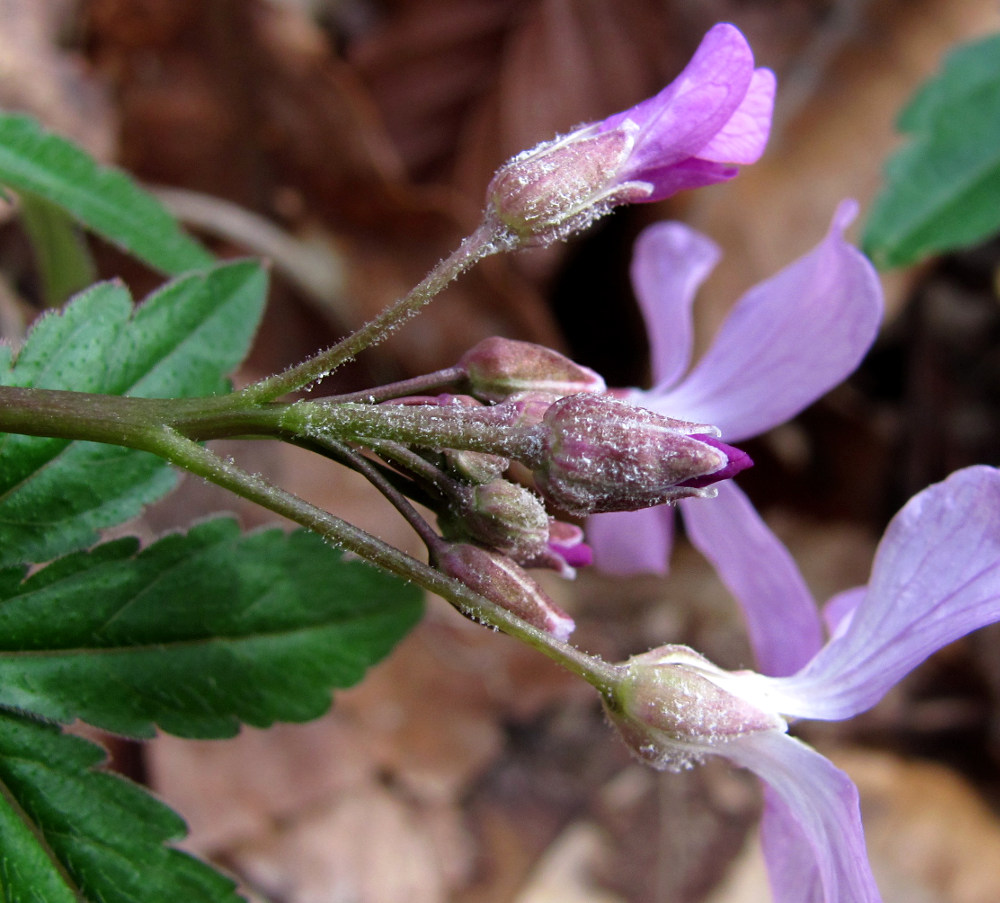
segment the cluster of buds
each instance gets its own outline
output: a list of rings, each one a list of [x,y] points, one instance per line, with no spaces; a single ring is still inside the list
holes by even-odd
[[[526,342],[491,337],[469,350],[455,367],[392,387],[383,387],[369,400],[325,403],[310,424],[311,435],[347,438],[381,458],[380,483],[389,496],[407,496],[436,512],[438,530],[420,529],[434,565],[535,626],[564,640],[572,629],[572,619],[558,609],[525,568],[550,568],[569,578],[592,558],[577,520],[598,512],[634,510],[690,497],[711,497],[716,491],[712,484],[730,477],[751,464],[746,454],[721,442],[713,425],[676,420],[634,405],[611,394],[598,374],[557,352]],[[416,386],[436,394],[411,394]]]

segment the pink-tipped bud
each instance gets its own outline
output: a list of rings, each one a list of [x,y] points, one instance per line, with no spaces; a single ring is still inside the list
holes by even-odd
[[[580,394],[562,398],[549,407],[541,424],[542,448],[535,469],[536,485],[545,498],[572,515],[585,516],[600,512],[634,510],[686,497],[715,495],[706,485],[729,477],[751,464],[745,453],[724,444],[709,434],[717,432],[712,426],[675,420],[607,395]]]
[[[630,658],[624,665],[624,677],[604,703],[608,716],[634,754],[654,767],[675,770],[685,767],[713,748],[744,735],[765,731],[786,731],[787,723],[766,705],[739,694],[745,683],[740,675],[724,671],[688,647],[667,645]]]
[[[539,145],[512,158],[497,171],[487,189],[486,221],[493,226],[498,240],[512,247],[541,246],[566,237],[573,232],[585,228],[617,204],[632,200],[644,200],[653,188],[645,183],[625,183],[621,174],[634,149],[638,129],[631,121],[605,131],[591,125]]]
[[[555,604],[539,585],[519,566],[507,556],[466,543],[453,543],[435,555],[435,564],[444,573],[460,580],[476,592],[537,628],[546,632],[565,642],[576,627],[572,618]]]
[[[463,369],[475,395],[486,400],[500,402],[517,392],[544,392],[559,396],[584,392],[603,392],[606,388],[604,381],[597,373],[548,348],[528,342],[492,337],[480,342],[466,353],[458,364]]]

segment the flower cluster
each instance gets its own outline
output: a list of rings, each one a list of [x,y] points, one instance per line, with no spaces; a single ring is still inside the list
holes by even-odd
[[[748,292],[735,304],[706,353],[692,368],[692,303],[720,253],[710,240],[681,223],[663,222],[644,230],[636,243],[631,276],[649,334],[654,386],[609,390],[599,375],[550,349],[496,337],[479,343],[452,368],[357,396],[300,404],[301,434],[364,472],[410,520],[426,544],[431,565],[514,617],[516,636],[523,621],[536,631],[529,640],[566,664],[600,688],[609,718],[638,757],[658,768],[683,768],[706,755],[719,755],[758,774],[765,784],[764,846],[776,899],[784,903],[877,903],[879,896],[867,861],[856,787],[842,771],[787,732],[795,718],[844,719],[870,708],[902,676],[946,642],[1000,618],[1000,470],[970,467],[915,496],[892,521],[879,547],[868,584],[832,599],[822,616],[793,559],[731,480],[751,463],[734,445],[786,421],[843,380],[859,363],[876,336],[884,309],[879,280],[869,261],[843,237],[858,208],[848,200],[837,209],[828,232],[815,248]],[[584,227],[620,203],[659,201],[680,190],[726,180],[760,156],[768,138],[775,85],[735,27],[713,27],[679,78],[639,105],[527,151],[505,164],[490,183],[480,236],[491,251],[543,245]],[[692,542],[709,559],[742,607],[759,672],[726,671],[685,646],[666,645],[611,666],[567,646],[574,625],[524,569],[547,566],[567,576],[591,561],[614,573],[667,572],[677,508]],[[409,502],[418,500],[437,515],[432,529]]]
[[[650,390],[619,389],[605,395],[595,382],[584,394],[567,394],[536,414],[540,455],[532,462],[535,489],[566,513],[587,517],[586,533],[598,566],[613,573],[667,572],[677,508],[692,543],[710,560],[741,606],[760,673],[725,671],[684,646],[664,646],[628,659],[601,686],[607,714],[635,755],[657,768],[681,768],[711,753],[757,773],[766,784],[762,832],[775,898],[783,903],[877,903],[879,895],[868,864],[856,789],[846,774],[787,732],[794,718],[846,719],[874,705],[895,682],[941,646],[1000,617],[1000,470],[970,467],[914,496],[890,524],[877,551],[869,583],[830,600],[821,615],[791,555],[765,525],[745,495],[728,479],[749,463],[743,453],[720,441],[740,442],[782,424],[838,384],[856,368],[877,334],[884,307],[878,278],[869,261],[843,237],[858,208],[848,200],[836,210],[829,232],[814,249],[741,297],[699,363],[691,367],[693,299],[720,254],[710,240],[681,223],[661,222],[643,231],[635,246],[631,278],[649,333],[654,385]],[[497,173],[488,192],[486,221],[499,246],[544,245],[592,222],[618,204],[660,200],[679,190],[723,181],[760,156],[769,132],[775,80],[769,71],[757,68],[740,32],[724,24],[711,30],[680,77],[650,100],[516,156]],[[669,435],[670,458],[661,461],[662,435]],[[691,501],[710,484],[713,501]],[[618,419],[610,395],[631,412]],[[528,388],[513,381],[505,390]]]
[[[570,520],[601,512],[630,511],[677,500],[715,497],[717,486],[751,464],[746,454],[722,441],[714,425],[678,420],[612,396],[599,375],[554,351],[530,343],[490,337],[468,351],[453,368],[363,393],[363,400],[341,397],[297,405],[302,433],[366,475],[409,518],[427,545],[431,564],[532,625],[564,641],[573,630],[573,622],[523,569],[542,566],[572,577],[575,568],[592,560],[581,528]],[[418,501],[437,514],[437,532],[424,522],[409,501]],[[412,394],[416,387],[434,394]]]

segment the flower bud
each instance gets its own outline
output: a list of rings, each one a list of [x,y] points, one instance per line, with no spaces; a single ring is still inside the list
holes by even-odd
[[[460,580],[471,589],[530,624],[565,642],[575,628],[572,618],[558,606],[526,572],[507,556],[466,543],[449,544],[435,554],[435,564],[444,573]]]
[[[549,538],[549,516],[542,502],[536,494],[524,487],[504,479],[496,479],[488,483],[464,487],[462,497],[452,501],[450,516],[438,517],[447,538],[473,539],[520,561],[524,557],[534,557],[538,549],[546,548]]]
[[[560,399],[549,407],[542,421],[542,450],[535,463],[535,484],[546,499],[572,515],[585,516],[600,512],[634,510],[690,496],[714,496],[708,484],[730,477],[751,464],[749,457],[710,435],[719,432],[712,426],[675,420],[607,395],[578,394]]]
[[[788,725],[779,714],[738,693],[742,685],[740,675],[724,671],[688,647],[667,645],[630,658],[624,665],[624,677],[604,703],[608,716],[634,754],[656,768],[675,770],[687,767],[714,747],[748,734],[766,731],[785,731]]]
[[[492,401],[501,401],[518,392],[539,391],[560,396],[584,392],[603,392],[606,388],[604,381],[596,372],[580,365],[554,350],[532,343],[492,336],[480,342],[466,353],[459,362],[476,396]]]
[[[464,487],[461,496],[453,498],[449,510],[438,514],[438,523],[445,538],[458,541],[471,540],[508,557],[522,567],[552,569],[567,579],[575,577],[577,567],[589,565],[593,559],[592,551],[585,543],[582,529],[575,525],[559,521],[549,516],[540,498],[532,491],[508,480],[497,479],[483,485]]]
[[[633,122],[627,122],[601,133],[596,125],[591,125],[539,145],[512,158],[497,171],[487,189],[486,221],[494,225],[498,239],[514,247],[545,245],[586,227],[617,204],[643,199],[651,193],[653,187],[640,183],[623,183],[621,173],[634,148],[638,128]]]
[[[482,484],[488,483],[502,476],[505,471],[511,466],[509,459],[488,453],[463,450],[445,449],[443,453],[450,470],[462,478],[473,483]]]

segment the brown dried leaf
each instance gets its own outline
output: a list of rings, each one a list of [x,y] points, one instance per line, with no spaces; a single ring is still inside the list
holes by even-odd
[[[76,0],[6,0],[0,7],[0,109],[27,112],[38,118],[46,127],[79,143],[100,160],[109,160],[115,148],[115,119],[106,92],[87,71],[81,58],[64,48],[61,36],[75,13]]]
[[[356,900],[365,903],[439,903],[447,898],[445,878],[440,867],[442,852],[426,829],[427,813],[408,804],[393,790],[372,785],[341,797],[331,805],[303,814],[290,824],[232,853],[232,860],[254,886],[271,898],[293,903],[318,903],[324,901]]]

